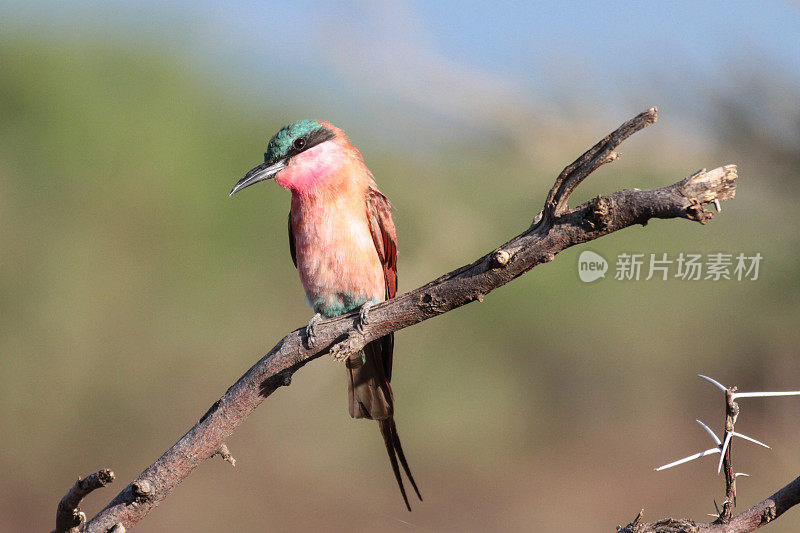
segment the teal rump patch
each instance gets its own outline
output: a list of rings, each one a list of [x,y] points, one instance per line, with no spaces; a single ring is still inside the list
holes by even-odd
[[[317,312],[327,317],[336,317],[353,311],[361,307],[370,298],[362,296],[358,297],[354,297],[349,294],[339,294],[334,299],[326,299],[320,298],[313,302],[313,309]],[[374,299],[371,300],[376,303]]]
[[[265,156],[267,161],[274,161],[286,155],[291,147],[294,140],[299,137],[308,135],[323,126],[315,120],[305,119],[285,126],[274,135],[268,144]]]

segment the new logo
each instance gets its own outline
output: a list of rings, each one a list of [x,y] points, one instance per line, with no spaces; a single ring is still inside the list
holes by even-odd
[[[584,282],[592,282],[605,277],[605,274],[608,269],[608,262],[601,256],[594,252],[586,250],[581,253],[578,259],[578,272],[580,280]]]

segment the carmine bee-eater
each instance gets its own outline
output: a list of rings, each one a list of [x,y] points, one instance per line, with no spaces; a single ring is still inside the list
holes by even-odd
[[[395,296],[397,285],[396,238],[390,202],[378,189],[359,152],[340,129],[327,122],[314,120],[303,120],[284,127],[269,140],[263,163],[249,171],[233,188],[230,195],[257,182],[273,178],[292,195],[288,226],[291,257],[297,269],[309,304],[315,312],[306,329],[308,344],[314,346],[314,326],[322,316],[334,317],[360,309],[360,323],[367,324],[370,306]],[[351,417],[372,419],[378,422],[395,476],[406,506],[411,511],[398,464],[402,466],[418,497],[422,499],[404,456],[393,416],[394,400],[390,384],[393,352],[393,333],[366,344],[361,352],[347,356],[349,410]]]

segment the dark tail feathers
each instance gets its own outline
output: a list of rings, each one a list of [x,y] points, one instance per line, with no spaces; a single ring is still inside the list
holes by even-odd
[[[391,334],[366,345],[362,351],[351,355],[346,362],[349,377],[348,384],[349,408],[351,417],[373,419],[378,422],[396,479],[407,508],[411,510],[400,471],[400,464],[421,501],[422,497],[411,473],[400,442],[393,416],[393,396],[390,384],[393,343],[393,337]]]
[[[392,416],[383,420],[378,420],[379,427],[384,440],[392,468],[407,509],[411,512],[411,509],[399,468],[398,460],[421,502],[423,499],[411,473],[401,445],[394,420]]]

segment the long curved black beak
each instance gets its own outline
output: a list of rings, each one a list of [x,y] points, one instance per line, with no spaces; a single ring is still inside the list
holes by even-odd
[[[243,189],[258,182],[273,178],[276,174],[286,167],[288,165],[283,161],[279,161],[270,165],[265,162],[250,170],[242,179],[238,181],[229,194],[230,196]]]

